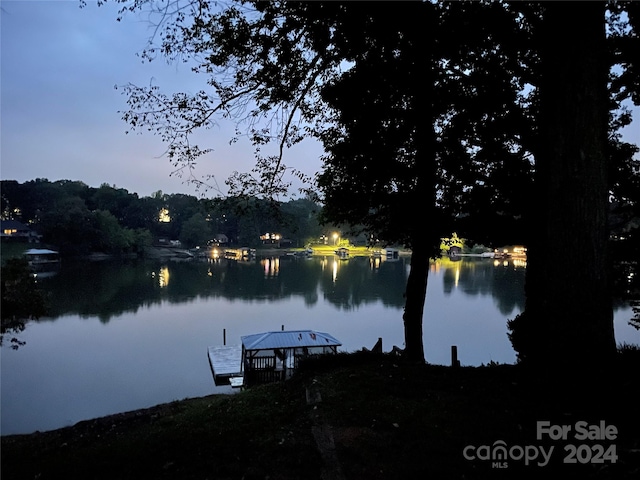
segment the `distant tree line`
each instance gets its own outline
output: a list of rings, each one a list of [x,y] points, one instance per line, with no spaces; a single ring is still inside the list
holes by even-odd
[[[179,240],[185,248],[208,245],[219,234],[225,235],[231,245],[259,246],[261,234],[276,232],[299,247],[323,234],[317,218],[321,207],[309,199],[298,199],[279,204],[251,197],[232,197],[209,199],[183,194],[168,194],[158,191],[147,197],[141,197],[124,189],[104,184],[97,188],[89,186],[80,181],[36,179],[22,183],[8,179],[1,182],[1,211],[3,220],[14,219],[26,224],[42,237],[42,241],[56,246],[62,254],[70,255],[97,252],[112,254],[131,253],[142,253],[144,248],[165,240]]]

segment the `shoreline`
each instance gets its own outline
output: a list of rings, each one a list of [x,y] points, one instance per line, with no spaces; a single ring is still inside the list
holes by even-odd
[[[524,464],[516,454],[507,460],[509,478],[531,479],[556,475],[566,478],[618,479],[634,478],[640,468],[639,438],[640,417],[632,402],[620,403],[618,398],[632,398],[639,357],[623,359],[607,385],[609,389],[581,394],[569,391],[567,395],[549,395],[549,385],[516,365],[498,365],[479,367],[454,367],[403,362],[398,356],[359,353],[336,357],[307,367],[285,382],[254,387],[232,395],[215,395],[186,399],[79,422],[72,426],[43,432],[2,436],[2,472],[13,479],[52,478],[84,479],[89,478],[165,479],[184,478],[278,478],[282,480],[337,478],[369,478],[375,480],[413,478],[506,478],[488,458],[468,454],[472,447],[490,446],[499,441],[512,445],[548,446],[536,437],[538,421],[572,426],[587,423],[593,429],[604,423],[619,432],[617,438],[599,442],[615,450],[616,455],[602,463],[565,464],[563,448],[574,438],[553,442],[557,450],[545,466]],[[326,476],[336,468],[343,473],[339,476]]]

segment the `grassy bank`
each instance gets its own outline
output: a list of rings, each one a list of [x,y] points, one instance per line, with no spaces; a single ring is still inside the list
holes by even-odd
[[[607,387],[594,382],[591,395],[558,396],[545,387],[543,379],[529,378],[519,367],[506,365],[453,368],[441,366],[403,364],[396,356],[363,354],[340,355],[328,361],[311,364],[285,383],[258,387],[230,396],[208,396],[92,420],[54,431],[2,437],[2,477],[9,479],[141,479],[277,479],[540,478],[561,473],[566,478],[637,478],[640,471],[640,425],[635,388],[638,364],[621,363],[618,378],[609,378]],[[614,440],[576,441],[571,434],[567,440],[536,439],[537,421],[549,421],[554,425],[574,425],[579,421],[598,426],[602,420],[619,431]],[[465,446],[468,458],[501,440],[509,447],[555,447],[548,463],[540,466],[541,456],[525,465],[524,459],[517,459],[518,449],[500,468],[488,460],[464,458]],[[611,461],[564,464],[567,444],[614,447],[617,458]]]

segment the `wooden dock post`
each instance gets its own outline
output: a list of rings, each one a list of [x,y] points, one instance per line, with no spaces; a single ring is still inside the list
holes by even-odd
[[[459,367],[460,365],[457,354],[457,346],[453,345],[451,347],[451,366],[454,367]]]
[[[223,329],[223,345],[226,345],[226,329]]]

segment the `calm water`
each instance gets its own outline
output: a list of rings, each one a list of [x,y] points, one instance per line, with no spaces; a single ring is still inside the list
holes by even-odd
[[[344,352],[372,347],[381,336],[385,352],[403,344],[403,294],[409,269],[409,260],[374,262],[366,257],[338,260],[334,257],[299,258],[286,256],[245,263],[230,260],[204,261],[152,261],[65,263],[57,276],[40,281],[53,297],[53,317],[30,323],[20,337],[27,344],[16,351],[2,346],[1,409],[1,431],[2,435],[56,429],[83,420],[186,398],[231,391],[230,387],[215,387],[206,354],[208,345],[222,344],[225,329],[227,345],[236,344],[242,335],[280,329],[312,329],[328,332],[342,341]],[[515,356],[507,337],[506,321],[519,313],[523,307],[524,265],[469,258],[459,262],[439,261],[431,265],[424,319],[424,343],[427,362],[449,365],[451,345],[457,345],[459,359],[463,365],[478,365],[490,362],[514,363]],[[639,333],[627,324],[631,309],[616,310],[617,342],[640,343]]]

